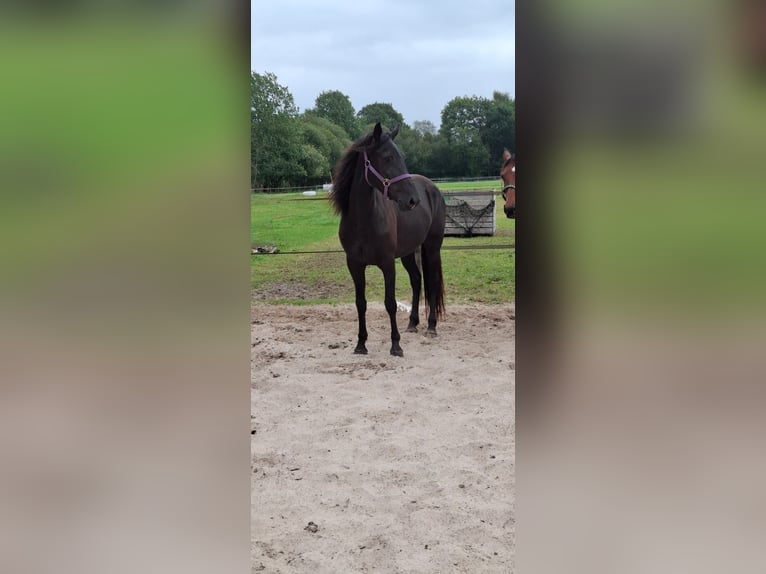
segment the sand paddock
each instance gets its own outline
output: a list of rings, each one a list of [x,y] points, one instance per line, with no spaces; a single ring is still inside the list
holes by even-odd
[[[252,571],[257,572],[412,572],[512,572],[514,556],[514,424],[515,325],[513,305],[450,305],[436,339],[425,338],[423,316],[419,334],[402,333],[403,358],[389,356],[388,319],[382,304],[369,303],[367,315],[369,355],[353,355],[357,329],[354,305],[287,306],[253,304],[251,321],[252,393],[251,469],[252,473]],[[398,313],[400,330],[407,326],[405,313]]]

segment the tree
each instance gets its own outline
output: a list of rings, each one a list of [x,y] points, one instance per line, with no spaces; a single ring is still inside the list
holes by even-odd
[[[329,179],[332,168],[342,155],[351,142],[345,130],[326,119],[312,114],[305,114],[300,118],[303,141],[305,150],[310,149],[314,151],[304,151],[305,166],[308,180],[304,183],[318,183]],[[317,158],[322,160],[317,164]]]
[[[277,114],[297,115],[298,111],[292,95],[286,87],[280,85],[275,74],[267,72],[262,75],[251,71],[251,82],[250,105],[255,121],[264,122],[270,115]]]
[[[446,176],[469,176],[490,175],[489,153],[487,147],[481,137],[482,131],[486,127],[487,113],[490,103],[486,98],[476,96],[452,98],[441,112],[441,121],[440,134],[446,143],[445,156],[447,171]]]
[[[487,111],[487,120],[484,127],[481,131],[481,137],[487,147],[491,158],[495,163],[499,163],[504,148],[509,149],[512,153],[516,153],[515,136],[515,101],[506,93],[495,91]]]
[[[487,122],[487,111],[489,107],[490,101],[477,95],[468,97],[455,97],[447,103],[441,113],[441,125],[440,132],[450,143],[465,144],[470,144],[480,140],[480,132]]]
[[[348,96],[337,90],[324,91],[315,99],[315,107],[308,112],[326,119],[344,129],[351,138],[355,138],[359,135],[354,108]]]
[[[503,149],[507,148],[515,153],[515,101],[506,93],[495,91],[492,100],[476,96],[455,98],[449,102],[442,111],[442,123],[439,134],[446,142],[447,171],[445,175],[459,176],[497,175]]]
[[[422,136],[426,136],[428,135],[433,136],[437,134],[437,129],[435,125],[429,120],[416,120],[413,124],[413,130],[420,134]]]
[[[251,184],[255,187],[275,187],[288,182],[294,178],[304,176],[305,172],[300,162],[301,154],[301,138],[297,107],[292,96],[287,88],[279,84],[275,75],[268,72],[262,75],[251,71],[250,87],[251,125]]]
[[[283,185],[305,185],[327,181],[332,169],[353,139],[369,126],[379,121],[389,129],[399,125],[400,132],[397,143],[405,155],[409,171],[433,177],[497,176],[503,147],[515,152],[515,101],[508,94],[495,91],[491,99],[475,96],[454,97],[441,111],[441,125],[439,129],[429,120],[417,120],[409,127],[391,103],[375,102],[364,106],[356,114],[348,96],[336,90],[322,92],[316,99],[314,108],[300,114],[288,89],[280,84],[274,74],[251,72],[251,180],[254,187],[275,187]]]
[[[322,154],[320,150],[308,143],[303,143],[301,147],[300,160],[305,172],[306,179],[304,183],[313,183],[327,180],[328,176],[326,157]]]
[[[430,154],[430,144],[419,133],[405,125],[400,131],[396,141],[397,145],[404,154],[409,173],[417,173],[425,175],[429,175],[428,170],[428,162]]]
[[[382,103],[376,102],[367,105],[360,109],[356,114],[357,122],[362,129],[361,131],[366,131],[367,126],[374,126],[375,123],[380,122],[386,128],[390,130],[397,126],[401,128],[404,124],[403,116],[389,103]]]

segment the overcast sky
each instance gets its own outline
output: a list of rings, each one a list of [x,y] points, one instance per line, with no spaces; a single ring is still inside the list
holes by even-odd
[[[339,90],[349,96],[356,111],[373,102],[391,103],[410,125],[416,120],[429,120],[439,127],[441,110],[453,97],[476,95],[490,98],[495,90],[515,95],[515,0],[251,0],[251,68],[258,73],[273,72],[280,83],[289,89],[301,111],[313,107],[316,97],[324,90]]]

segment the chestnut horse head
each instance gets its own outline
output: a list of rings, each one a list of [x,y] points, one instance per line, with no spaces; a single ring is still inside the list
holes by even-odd
[[[500,172],[500,176],[503,182],[502,196],[505,201],[504,208],[505,213],[508,218],[515,218],[515,155],[510,153],[506,148],[503,153],[503,164]]]

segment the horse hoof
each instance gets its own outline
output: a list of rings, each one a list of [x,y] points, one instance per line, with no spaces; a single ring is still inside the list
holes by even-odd
[[[354,354],[361,354],[365,355],[369,353],[368,352],[366,348],[362,347],[358,347],[354,350]]]
[[[435,329],[428,329],[425,334],[428,337],[433,338],[437,337],[437,333],[436,333]]]
[[[410,327],[409,325],[406,331],[412,333],[417,333],[418,331],[417,326],[411,325]]]
[[[400,348],[392,348],[390,352],[390,354],[394,356],[403,357],[403,350]]]

